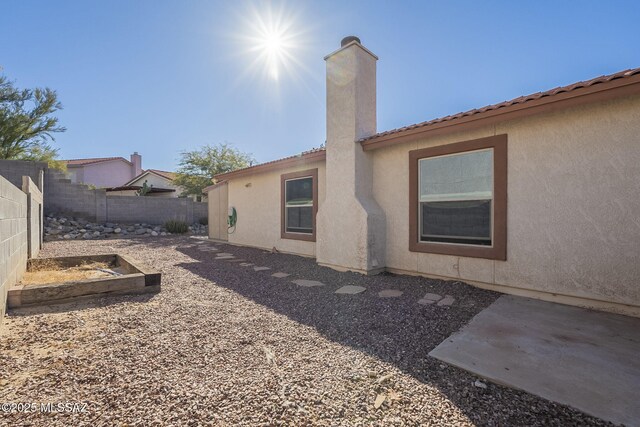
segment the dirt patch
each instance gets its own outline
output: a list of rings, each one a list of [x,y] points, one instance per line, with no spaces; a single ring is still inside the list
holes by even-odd
[[[21,284],[25,286],[29,286],[54,283],[109,277],[117,273],[110,264],[102,262],[85,262],[78,266],[66,267],[62,267],[52,260],[37,264],[24,274]]]

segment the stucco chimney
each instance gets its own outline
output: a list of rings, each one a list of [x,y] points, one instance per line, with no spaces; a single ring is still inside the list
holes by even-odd
[[[130,155],[130,160],[132,164],[132,178],[133,178],[141,174],[142,170],[141,164],[142,160],[141,154],[140,156],[137,151]]]
[[[381,272],[385,265],[386,225],[385,215],[373,197],[372,181],[373,175],[371,154],[363,151],[357,140],[376,133],[376,62],[378,58],[363,46],[357,37],[351,36],[343,39],[340,49],[325,57],[326,64],[327,110],[326,197],[318,212],[317,221],[316,255],[318,263],[335,268],[370,273]]]

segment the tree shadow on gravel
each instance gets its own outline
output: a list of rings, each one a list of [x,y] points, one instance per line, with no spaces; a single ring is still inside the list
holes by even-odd
[[[394,366],[421,382],[437,388],[474,422],[484,424],[489,420],[499,420],[497,424],[521,425],[552,424],[599,424],[603,422],[564,406],[551,403],[527,393],[492,384],[486,389],[475,387],[476,376],[430,357],[428,353],[449,336],[467,323],[477,314],[497,299],[501,294],[476,288],[458,281],[446,281],[384,273],[376,276],[366,276],[349,272],[339,272],[317,265],[313,259],[250,248],[210,242],[188,242],[175,248],[195,261],[175,265],[211,281],[213,285],[231,290],[294,321],[314,328],[329,340],[365,353]],[[203,243],[259,266],[267,266],[270,270],[254,271],[252,267],[244,267],[235,262],[214,259],[216,253],[198,249]],[[454,296],[455,302],[452,306],[422,305],[416,302],[428,292]],[[346,285],[356,285],[366,287],[365,293],[354,295],[334,294],[335,290]],[[303,288],[291,282],[296,279],[318,280],[327,285],[322,287]],[[378,292],[385,289],[396,289],[404,293],[398,298],[379,298]],[[270,276],[276,272],[289,273],[290,277],[278,278]]]

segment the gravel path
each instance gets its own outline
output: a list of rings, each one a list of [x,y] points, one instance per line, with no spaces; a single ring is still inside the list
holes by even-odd
[[[0,414],[0,425],[54,426],[59,425],[143,425],[325,425],[384,426],[407,425],[605,425],[600,421],[566,407],[487,382],[487,388],[475,386],[477,377],[428,357],[427,353],[497,298],[498,294],[461,284],[406,276],[381,275],[368,277],[350,273],[340,273],[316,265],[312,259],[225,245],[215,245],[223,252],[270,270],[259,271],[228,260],[214,260],[216,253],[197,248],[208,243],[186,237],[48,242],[41,256],[122,252],[163,271],[161,294],[117,297],[82,303],[10,311],[0,334],[0,402],[87,402],[87,412],[78,414]],[[428,292],[454,297],[452,306],[425,305],[416,303]],[[367,291],[353,295],[333,293],[345,285],[364,286]],[[326,286],[302,287],[291,282],[300,279],[321,281]],[[399,297],[381,298],[377,294],[386,288],[403,291]],[[287,278],[272,277],[273,272],[289,273]]]

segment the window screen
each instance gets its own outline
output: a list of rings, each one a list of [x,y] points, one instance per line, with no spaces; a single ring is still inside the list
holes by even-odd
[[[289,180],[285,181],[285,214],[286,232],[303,233],[309,234],[313,233],[313,179],[309,177]]]
[[[428,158],[419,160],[419,195],[420,241],[483,245],[491,246],[492,242],[493,163],[493,149],[488,149]]]

